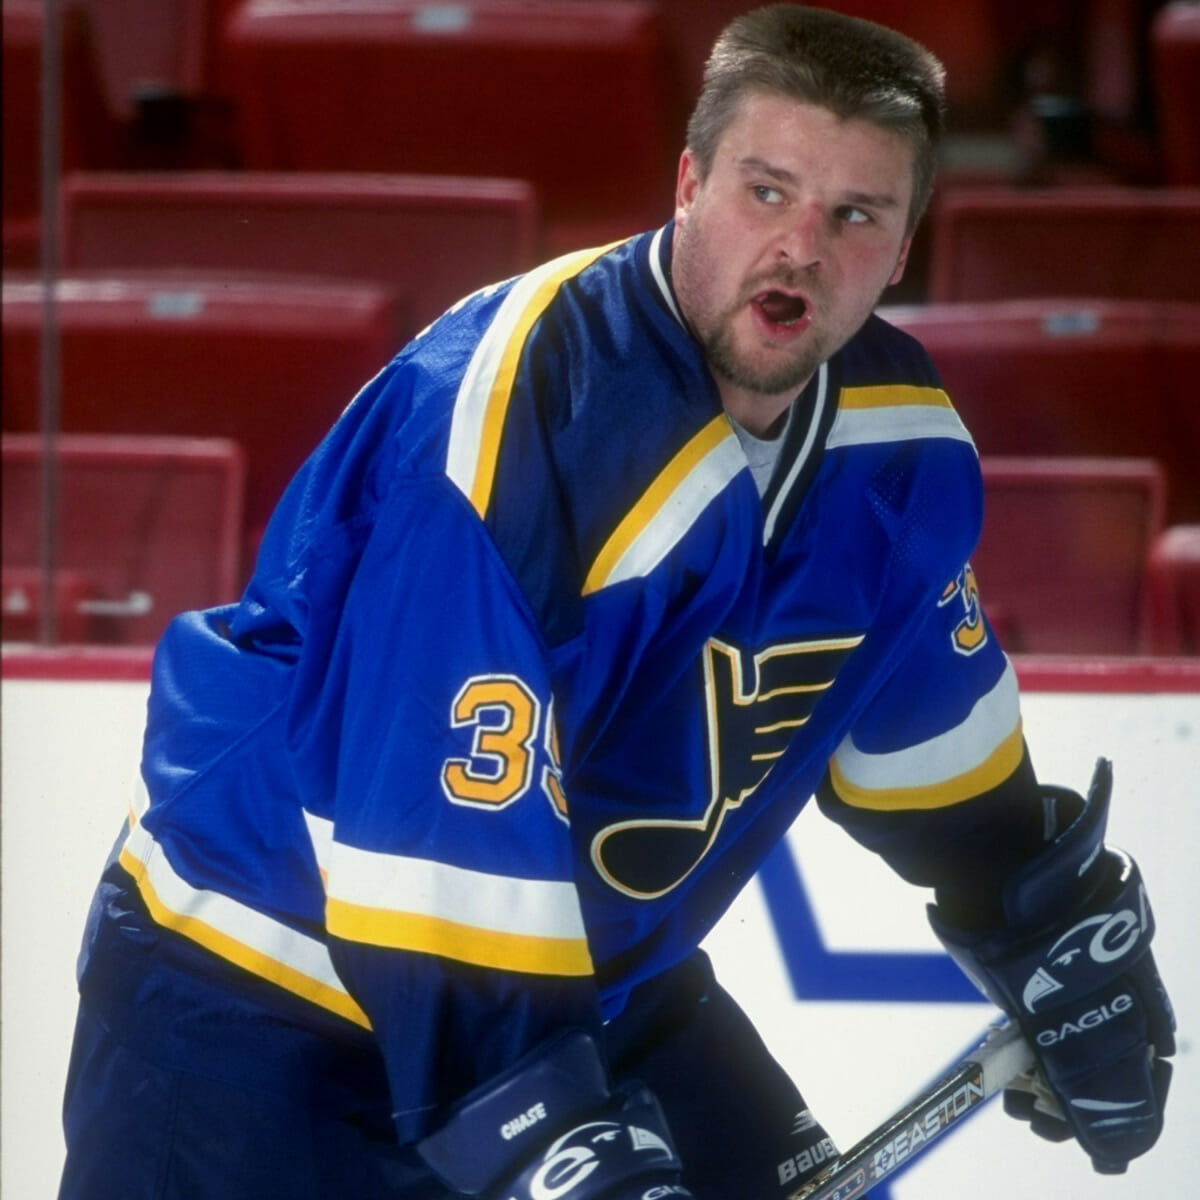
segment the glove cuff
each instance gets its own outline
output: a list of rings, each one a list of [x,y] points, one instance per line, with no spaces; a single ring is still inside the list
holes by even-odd
[[[603,1105],[609,1094],[607,1075],[592,1038],[581,1030],[570,1030],[515,1064],[509,1071],[467,1099],[442,1127],[420,1142],[417,1149],[428,1166],[452,1189],[476,1196],[499,1177],[507,1175],[526,1159],[531,1150],[588,1113]]]
[[[661,1109],[650,1092],[639,1088],[608,1109],[556,1138],[494,1196],[509,1200],[541,1200],[570,1192],[584,1200],[632,1200],[654,1189],[656,1195],[677,1200],[689,1200],[691,1194],[679,1183],[682,1165],[670,1139]]]
[[[612,1090],[595,1043],[587,1033],[571,1030],[544,1044],[460,1105],[445,1124],[415,1147],[426,1164],[451,1191],[492,1200],[549,1200],[570,1193],[572,1200],[635,1200],[652,1191],[663,1200],[689,1200],[690,1194],[679,1181],[682,1168],[663,1114],[652,1093],[640,1085]]]
[[[1026,1024],[1038,1020],[1037,1014],[1071,1004],[1102,989],[1109,980],[1131,969],[1149,949],[1155,930],[1154,918],[1137,865],[1120,851],[1107,850],[1088,868],[1091,883],[1086,910],[1076,908],[1054,923],[1052,932],[1040,927],[1021,932],[1003,931],[982,935],[967,934],[946,923],[933,905],[929,910],[930,923],[942,943],[961,968],[992,1001]]]
[[[1095,885],[1097,874],[1095,869],[1104,845],[1112,788],[1112,770],[1109,761],[1102,759],[1097,762],[1086,800],[1070,789],[1047,787],[1042,790],[1047,825],[1051,832],[1046,847],[1006,882],[1003,894],[1003,907],[1006,926],[1012,931],[1032,930],[1048,923],[1058,923],[1062,913],[1081,905]]]

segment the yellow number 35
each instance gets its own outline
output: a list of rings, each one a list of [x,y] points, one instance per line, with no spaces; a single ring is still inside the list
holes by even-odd
[[[524,796],[532,784],[538,741],[543,741],[547,761],[539,784],[557,813],[565,819],[566,809],[552,708],[548,708],[543,729],[542,706],[534,692],[518,676],[491,675],[471,678],[458,693],[451,708],[451,725],[456,729],[473,729],[470,757],[446,759],[440,779],[447,798],[455,803],[493,809],[503,808]]]

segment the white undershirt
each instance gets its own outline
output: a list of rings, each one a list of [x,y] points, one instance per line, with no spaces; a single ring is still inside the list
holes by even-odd
[[[770,439],[765,439],[758,437],[730,418],[748,463],[761,500],[767,490],[795,411],[795,404],[789,409],[787,419],[779,433]]]

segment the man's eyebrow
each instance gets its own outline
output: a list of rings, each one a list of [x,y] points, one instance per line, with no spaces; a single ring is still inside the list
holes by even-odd
[[[738,167],[745,173],[763,173],[782,182],[792,183],[796,181],[796,176],[790,171],[755,156],[748,156],[738,160]]]
[[[782,183],[794,183],[798,180],[793,172],[755,156],[747,156],[737,161],[738,168],[744,173],[761,173]],[[874,193],[853,191],[845,194],[842,199],[844,203],[879,209],[889,209],[898,207],[900,203],[899,199],[890,193]]]
[[[899,207],[899,200],[890,193],[866,193],[850,192],[844,198],[846,203],[868,207],[887,209]]]

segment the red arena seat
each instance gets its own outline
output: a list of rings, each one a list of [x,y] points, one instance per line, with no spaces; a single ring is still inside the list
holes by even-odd
[[[982,538],[972,558],[983,603],[1007,651],[1020,653],[1105,655],[1134,653],[1146,649],[1145,566],[1150,547],[1164,523],[1165,478],[1157,463],[1143,459],[983,457],[985,514]]]
[[[111,110],[119,119],[131,119],[141,98],[150,92],[185,97],[196,97],[211,90],[219,51],[218,40],[220,25],[240,0],[97,0],[67,0],[71,7],[86,15],[91,30],[97,69]]]
[[[3,4],[3,72],[0,78],[3,88],[2,116],[3,120],[3,236],[5,265],[36,265],[40,224],[40,203],[41,47],[44,16],[41,5],[27,0],[23,4]]]
[[[64,0],[64,5],[88,23],[91,33],[94,63],[107,107],[116,121],[120,147],[116,168],[188,169],[237,166],[240,160],[232,138],[233,105],[223,79],[222,32],[225,21],[242,0]]]
[[[1158,10],[1151,27],[1151,79],[1158,125],[1158,137],[1166,182],[1171,185],[1200,186],[1200,4],[1175,1]]]
[[[940,302],[1071,296],[1186,301],[1200,298],[1200,189],[1144,189],[1102,186],[1065,186],[1043,189],[949,187],[936,199],[930,215],[930,251],[929,300]]]
[[[6,561],[0,568],[0,625],[4,642],[38,642],[42,640],[45,602],[43,595],[43,569],[37,566],[9,566]],[[92,607],[100,598],[100,585],[91,572],[70,568],[54,567],[50,576],[52,589],[49,602],[54,609],[52,644],[85,644],[92,640]],[[38,520],[35,500],[30,497],[14,501],[6,510],[23,521]],[[137,607],[144,607],[143,591],[124,592],[116,603],[128,612]]]
[[[67,269],[174,267],[283,272],[372,281],[398,290],[404,299],[405,335],[411,335],[469,292],[533,266],[537,247],[537,199],[531,184],[519,180],[373,174],[269,172],[144,172],[71,175],[63,185],[64,259]]]
[[[657,6],[641,0],[490,0],[485,4],[432,4],[424,0],[246,0],[226,25],[225,56],[241,122],[239,137],[248,169],[383,172],[488,176],[529,180],[540,195],[548,247],[556,250],[618,238],[660,222],[670,215],[677,147],[669,142],[664,51]]]
[[[1196,470],[1200,435],[1200,407],[1195,402],[1195,381],[1200,375],[1200,304],[1099,300],[1045,299],[884,307],[880,313],[918,338],[931,354],[950,395],[984,455],[1133,455],[1158,459],[1168,477],[1168,520],[1200,520],[1200,471]]]
[[[239,594],[245,460],[239,445],[227,439],[72,434],[59,436],[52,442],[57,484],[53,584],[54,622],[59,642],[149,644],[156,641],[167,621],[179,610],[235,600]],[[3,435],[3,635],[5,640],[37,640],[42,626],[43,452],[47,444],[39,434]]]
[[[1161,532],[1152,545],[1147,564],[1147,581],[1150,647],[1155,653],[1174,655],[1200,655],[1200,524],[1173,526]]]
[[[46,25],[46,10],[42,0],[4,0],[2,13],[3,35],[2,105],[3,139],[3,261],[5,269],[37,266],[40,252],[42,189],[43,68],[42,47]],[[84,13],[63,4],[59,13],[60,31],[59,71],[62,91],[59,119],[59,154],[65,170],[112,164],[115,151],[115,126],[106,104],[95,65],[89,27]]]
[[[61,348],[61,428],[66,432],[228,437],[240,443],[247,457],[246,534],[252,544],[289,478],[359,388],[394,353],[395,305],[391,294],[374,285],[155,272],[66,277],[58,285],[56,310]],[[5,431],[36,432],[39,426],[39,344],[43,315],[43,289],[40,279],[6,280],[3,293],[3,422]]]
[[[956,127],[983,119],[994,119],[1001,112],[999,92],[1003,82],[1003,17],[992,0],[960,0],[956,3],[932,4],[925,0],[831,0],[825,7],[897,28],[930,48],[947,65],[947,101]],[[703,67],[716,36],[730,20],[755,6],[745,0],[659,0],[672,60],[676,63],[684,100],[689,106],[700,84]]]

